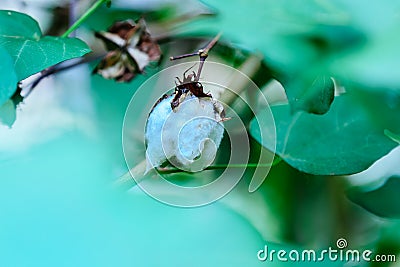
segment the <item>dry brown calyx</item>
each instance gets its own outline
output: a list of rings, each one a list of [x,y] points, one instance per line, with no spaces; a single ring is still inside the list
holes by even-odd
[[[143,18],[137,21],[136,23],[130,20],[118,22],[114,23],[107,31],[96,32],[95,36],[104,42],[107,50],[109,51],[93,71],[93,73],[97,73],[108,79],[114,79],[119,82],[129,82],[138,74],[143,73],[144,69],[152,62],[159,61],[161,57],[161,51],[156,41],[152,39],[145,22]]]

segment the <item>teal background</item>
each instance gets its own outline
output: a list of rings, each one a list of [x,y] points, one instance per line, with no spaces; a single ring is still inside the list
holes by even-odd
[[[113,181],[127,170],[123,158],[121,140],[121,133],[124,110],[133,91],[131,85],[119,86],[113,90],[114,83],[95,76],[90,83],[83,78],[88,72],[83,68],[81,74],[68,71],[51,84],[48,80],[35,90],[18,112],[18,119],[12,129],[1,126],[0,133],[9,139],[1,138],[0,189],[0,267],[27,266],[255,266],[259,265],[256,254],[265,244],[259,233],[242,217],[225,206],[218,203],[195,209],[185,209],[168,206],[158,202],[137,189],[128,193],[113,185]],[[73,120],[58,121],[57,125],[44,126],[56,109],[66,109]],[[90,137],[78,124],[82,118],[89,118],[93,128]],[[29,113],[29,106],[38,105],[42,108],[53,101],[52,108],[42,111],[39,116],[36,112]],[[91,103],[92,109],[75,104],[85,98],[85,94],[96,100]],[[70,91],[75,91],[76,100],[63,98]],[[38,124],[24,124],[28,119],[35,120]],[[15,143],[15,149],[9,150],[6,144]],[[50,89],[56,93],[45,94]]]
[[[159,69],[152,66],[128,84],[119,84],[89,74],[93,66],[82,66],[43,80],[33,92],[17,109],[17,119],[11,129],[0,123],[0,267],[41,266],[292,266],[294,263],[258,262],[256,253],[267,244],[270,249],[324,249],[335,244],[337,238],[346,238],[351,249],[372,249],[374,253],[400,255],[399,201],[395,197],[389,198],[381,188],[389,176],[399,177],[398,154],[390,154],[391,164],[375,166],[375,170],[352,177],[320,176],[298,172],[283,161],[272,168],[267,180],[257,192],[249,194],[247,190],[251,171],[231,193],[219,201],[200,208],[185,209],[168,206],[156,201],[137,188],[128,191],[115,185],[116,179],[128,171],[122,152],[122,129],[125,110],[136,88]],[[364,105],[372,124],[391,126],[396,134],[399,106],[399,74],[398,1],[322,1],[235,1],[206,1],[203,6],[199,1],[176,1],[170,6],[149,8],[149,23],[157,23],[159,33],[177,33],[178,39],[161,45],[165,57],[193,52],[223,29],[223,36],[209,58],[238,68],[252,56],[260,56],[260,65],[252,78],[262,89],[269,90],[268,82],[275,75],[301,82],[311,75],[324,71],[350,83],[346,89],[353,89],[354,104]],[[117,19],[137,18],[144,11],[115,5],[111,9],[101,8],[84,25],[89,31],[81,35],[94,47],[102,45],[92,40],[92,30],[104,30]],[[354,266],[399,266],[394,263],[381,263],[354,263]],[[14,113],[0,110],[0,120],[13,121]],[[345,46],[344,34],[356,39],[355,46]],[[251,138],[252,149],[257,152],[263,148]],[[219,16],[197,16],[202,13],[217,12]],[[354,188],[355,197],[350,202],[348,190]],[[180,182],[188,176],[183,174],[172,177]],[[327,261],[316,265],[344,265]],[[166,59],[160,68],[173,64]],[[394,217],[386,211],[394,210]],[[376,189],[373,197],[368,193]],[[299,263],[307,267],[311,263]]]

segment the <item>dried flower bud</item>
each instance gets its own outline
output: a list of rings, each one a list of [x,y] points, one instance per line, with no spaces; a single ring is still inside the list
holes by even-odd
[[[96,67],[93,72],[101,75],[107,79],[114,79],[120,82],[128,82],[134,78],[138,73],[142,73],[144,69],[150,62],[159,60],[161,56],[161,52],[157,43],[152,39],[150,34],[147,29],[144,19],[141,19],[136,23],[129,20],[120,22],[117,22],[109,28],[107,32],[96,32],[95,36],[103,40],[108,51],[109,51],[103,59]]]

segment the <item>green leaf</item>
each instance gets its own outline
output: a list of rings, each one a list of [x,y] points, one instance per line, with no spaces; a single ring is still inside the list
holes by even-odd
[[[204,0],[203,2],[212,8],[217,12],[217,17],[208,17],[203,20],[197,20],[190,23],[183,29],[187,34],[212,33],[223,31],[223,37],[251,50],[261,51],[270,67],[277,72],[295,74],[304,70],[305,66],[310,67],[314,64],[318,64],[322,61],[329,60],[329,53],[341,51],[359,43],[360,32],[356,31],[350,16],[354,8],[363,9],[365,3],[358,3],[359,6],[351,7],[338,1],[309,1],[305,4],[301,1],[283,0],[279,1],[269,0],[254,0],[250,3],[241,0],[219,1]]]
[[[363,45],[347,52],[339,55],[331,61],[331,71],[335,73],[335,76],[369,87],[385,88],[397,88],[400,81],[400,56],[398,49],[400,45],[400,36],[398,33],[399,24],[398,13],[400,6],[400,1],[371,1],[366,6],[364,1],[359,0],[354,1],[341,1],[342,8],[350,10],[352,19],[352,24],[365,33],[366,37]],[[369,19],[374,16],[374,20]]]
[[[392,139],[394,141],[400,144],[400,134],[396,134],[387,129],[384,130],[385,135]]]
[[[390,177],[385,183],[384,185],[374,190],[368,191],[364,191],[357,189],[350,190],[347,194],[350,200],[359,205],[370,212],[381,217],[389,218],[393,218],[400,219],[400,204],[399,200],[400,184],[400,177]]]
[[[11,127],[14,123],[16,119],[16,107],[11,99],[9,99],[1,106],[0,107],[0,123],[5,125],[11,128]]]
[[[36,21],[32,18],[22,13],[12,11],[0,10],[0,25],[3,25],[0,29],[0,45],[6,49],[13,59],[14,63],[13,65],[17,75],[17,79],[21,80],[48,67],[69,59],[82,56],[91,51],[84,42],[76,38],[65,38],[46,36],[43,37],[40,29]]]
[[[287,13],[287,8],[280,10],[284,5],[277,1],[254,0],[251,4],[245,1],[236,0],[230,1],[211,1],[209,0],[204,2],[217,12],[217,17],[209,17],[205,20],[197,20],[187,24],[183,31],[190,35],[205,34],[203,33],[215,34],[223,30],[223,38],[231,40],[252,51],[257,50],[262,51],[268,62],[278,69],[285,70],[302,69],[299,62],[306,61],[315,56],[314,52],[302,43],[290,35],[293,33],[298,33],[304,30],[304,26],[299,23],[289,23],[290,18]],[[274,13],[279,10],[279,14]],[[265,27],[261,25],[269,25]]]
[[[23,100],[23,98],[20,93],[21,93],[21,89],[17,87],[17,91],[12,95],[10,99],[9,99],[1,106],[0,107],[0,124],[3,124],[11,128],[14,123],[16,119],[16,110],[17,108]]]
[[[307,83],[308,79],[303,79],[299,78],[295,80],[290,82],[284,86],[290,104],[293,112],[302,110],[309,113],[320,114],[324,114],[329,110],[330,106],[333,101],[334,97],[335,87],[333,81],[330,77],[326,76],[320,76],[310,83]]]
[[[377,160],[392,150],[397,144],[384,135],[384,129],[371,122],[367,113],[359,106],[355,104],[348,95],[336,97],[329,111],[323,115],[317,115],[299,112],[292,116],[289,105],[273,106],[272,110],[276,126],[276,153],[291,166],[301,171],[317,175],[341,175],[361,172],[366,169]],[[260,115],[259,128],[256,119],[251,120],[250,133],[255,139],[265,147],[273,151],[272,128],[271,121],[267,119],[263,120],[262,117],[268,118],[267,111],[262,111]]]
[[[2,106],[13,94],[16,90],[17,86],[17,76],[14,70],[14,64],[12,58],[4,48],[0,46],[0,62],[1,60],[0,69],[0,106]]]
[[[364,86],[348,83],[346,85],[346,90],[350,92],[354,103],[359,103],[364,109],[373,123],[382,129],[386,129],[393,133],[400,133],[400,119],[399,115],[400,111],[400,91],[396,88],[375,87],[369,86]]]
[[[399,88],[400,78],[400,54],[398,51],[400,44],[400,37],[398,34],[398,24],[396,28],[380,37],[372,40],[356,51],[338,56],[331,65],[331,71],[335,73],[339,77],[343,79],[349,79],[354,82],[361,84],[368,87],[374,86],[376,87]]]
[[[301,79],[301,72],[305,69],[313,69],[345,82],[350,81],[365,85],[377,85],[383,87],[397,87],[400,82],[400,54],[398,50],[400,45],[398,11],[400,7],[400,1],[370,1],[367,6],[364,1],[359,0],[349,1],[336,0],[328,1],[299,1],[283,0],[279,1],[267,0],[255,0],[250,3],[239,0],[221,1],[203,0],[204,3],[215,9],[217,16],[197,20],[187,24],[184,29],[184,34],[195,35],[200,33],[211,35],[223,31],[223,37],[249,50],[262,52],[268,65],[281,83],[287,82],[287,77]]]

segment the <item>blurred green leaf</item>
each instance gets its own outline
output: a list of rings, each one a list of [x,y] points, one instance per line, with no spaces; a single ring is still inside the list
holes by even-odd
[[[344,1],[334,0],[339,4],[342,9],[347,10],[349,22],[366,36],[365,41],[362,46],[356,48],[337,55],[330,63],[332,72],[338,77],[355,82],[364,86],[380,88],[386,87],[388,88],[392,87],[397,88],[400,80],[400,53],[398,53],[398,48],[400,44],[400,39],[398,33],[400,22],[398,18],[398,12],[400,5],[400,1],[370,1],[366,6],[364,1],[360,0],[352,1]]]
[[[335,87],[333,81],[330,77],[326,76],[319,76],[313,82],[307,83],[308,79],[303,79],[299,78],[295,80],[284,85],[286,93],[288,97],[289,102],[291,106],[292,112],[303,110],[309,113],[320,114],[324,114],[329,110],[330,106],[334,99]]]
[[[348,79],[352,81],[368,87],[374,86],[380,88],[384,87],[389,88],[399,88],[400,80],[400,55],[399,51],[400,43],[400,39],[398,32],[399,23],[396,28],[396,29],[379,38],[374,38],[365,45],[356,51],[338,56],[335,61],[332,61],[331,68],[332,72],[335,73],[338,78],[344,79]]]
[[[268,64],[275,70],[284,74],[293,74],[303,71],[306,66],[312,68],[311,64],[318,64],[322,61],[327,59],[328,53],[339,52],[359,44],[360,40],[364,39],[362,31],[354,25],[350,15],[354,7],[337,0],[328,2],[322,1],[295,2],[288,0],[283,1],[263,0],[255,0],[250,3],[238,0],[228,1],[216,1],[206,0],[205,3],[216,10],[217,16],[213,18],[207,18],[203,20],[198,20],[188,24],[182,29],[185,34],[196,34],[203,33],[214,34],[220,31],[224,33],[223,37],[232,40],[240,46],[246,47],[252,50],[258,50],[263,53]]]
[[[183,29],[183,34],[214,34],[220,31],[224,32],[223,38],[230,40],[239,46],[262,52],[268,65],[281,83],[287,85],[287,92],[290,100],[298,96],[310,82],[301,75],[305,69],[312,74],[310,78],[314,79],[322,74],[345,82],[356,82],[364,86],[373,84],[388,87],[397,87],[400,82],[400,54],[398,50],[400,39],[397,34],[399,26],[398,13],[400,2],[386,1],[372,1],[366,5],[364,1],[359,0],[351,1],[335,0],[327,1],[289,1],[255,0],[250,4],[244,1],[237,0],[229,1],[217,1],[205,0],[204,2],[216,9],[217,17],[190,22]],[[326,107],[315,107],[312,103],[317,103],[326,96],[323,92],[304,100],[299,97],[300,104],[295,103],[294,110],[302,109],[306,111],[322,114]],[[289,85],[288,81],[295,81],[301,84]]]
[[[386,129],[394,133],[400,133],[400,118],[398,115],[400,112],[400,91],[394,88],[390,88],[369,86],[362,86],[349,83],[345,85],[347,91],[351,92],[352,101],[356,104],[361,105],[370,118],[371,122],[375,124],[382,129]]]
[[[399,220],[394,220],[389,222],[386,220],[385,222],[386,226],[381,231],[380,236],[375,245],[374,253],[377,255],[397,255],[396,259],[400,253],[400,224]],[[375,267],[379,266],[379,267],[383,266],[394,267],[397,265],[389,262],[385,265],[382,264],[382,262],[375,262],[375,264],[371,264],[370,267]]]
[[[14,64],[12,58],[4,48],[0,46],[0,58],[1,62],[0,67],[0,107],[11,97],[16,90],[17,86],[17,77],[14,68]]]
[[[0,107],[0,123],[1,123],[9,127],[11,127],[14,123],[16,119],[16,111],[15,106],[12,100],[8,100],[1,106]]]
[[[339,175],[357,173],[366,169],[377,160],[392,150],[397,144],[384,135],[384,130],[371,122],[366,112],[352,101],[350,97],[344,95],[336,98],[329,112],[323,115],[316,115],[299,112],[292,116],[289,105],[273,106],[272,110],[276,126],[276,153],[290,165],[301,171],[317,175]],[[267,114],[265,110],[260,115],[259,128],[254,118],[250,125],[250,133],[257,141],[270,150],[274,149],[271,131],[272,127],[270,120],[261,120]]]
[[[16,119],[17,112],[16,111],[17,108],[23,100],[23,98],[20,93],[21,93],[21,89],[19,87],[16,92],[12,95],[10,99],[5,102],[1,107],[0,105],[0,123],[1,123],[11,128],[14,123]]]
[[[329,66],[326,62],[330,60],[332,53],[346,49],[359,42],[361,34],[346,23],[344,23],[341,15],[335,7],[321,3],[313,2],[306,5],[285,1],[254,1],[250,4],[242,1],[233,0],[228,3],[221,1],[205,1],[217,10],[217,16],[203,21],[195,21],[187,25],[186,34],[197,34],[223,31],[223,38],[233,41],[241,47],[262,52],[271,74],[284,85],[289,100],[293,111],[302,110],[317,114],[322,114],[328,111],[334,95],[334,84],[330,79]],[[292,8],[288,9],[289,4]]]
[[[76,38],[63,38],[47,36],[42,36],[42,33],[36,21],[32,18],[22,13],[12,11],[0,10],[0,23],[2,26],[0,29],[0,44],[6,49],[13,59],[18,81],[21,80],[48,67],[69,59],[82,56],[91,51],[84,42]]]
[[[186,25],[182,30],[183,34],[197,35],[205,33],[211,35],[223,31],[223,37],[237,43],[238,45],[251,50],[258,50],[264,53],[267,61],[275,67],[286,71],[289,69],[302,69],[298,62],[309,59],[314,56],[314,51],[310,50],[306,45],[295,38],[292,34],[304,31],[304,26],[309,27],[298,23],[293,23],[285,10],[280,2],[259,0],[254,1],[250,4],[244,1],[235,0],[230,2],[222,1],[204,1],[207,5],[216,10],[217,14],[216,18],[207,18],[203,20],[196,20]]]
[[[385,135],[392,139],[394,141],[400,144],[400,134],[396,134],[392,132],[389,130],[385,129],[384,131]]]
[[[127,20],[129,19],[136,20],[144,16],[152,34],[156,35],[160,34],[163,36],[171,31],[176,25],[182,21],[186,21],[201,14],[208,14],[210,13],[203,4],[196,0],[188,0],[184,1],[176,0],[171,1],[134,2],[130,1],[117,1],[108,8],[102,6],[85,21],[84,25],[91,30],[100,31],[108,28],[117,21]]]
[[[393,218],[400,219],[400,204],[399,200],[400,184],[400,177],[393,176],[389,178],[384,185],[374,190],[368,191],[364,191],[357,189],[350,190],[347,194],[350,200],[359,205],[370,212],[381,217],[389,218]]]

